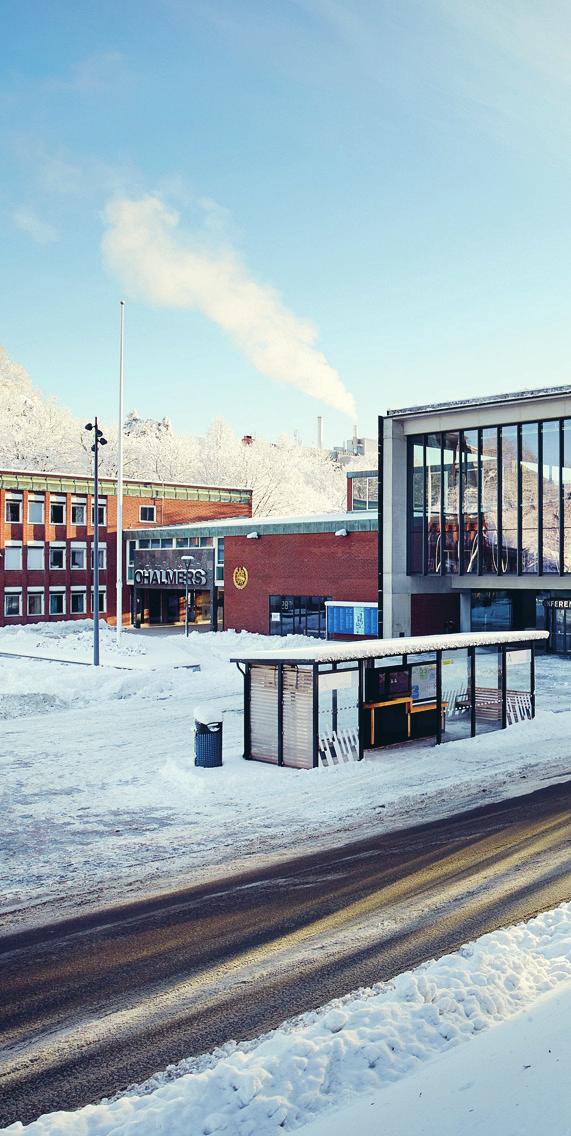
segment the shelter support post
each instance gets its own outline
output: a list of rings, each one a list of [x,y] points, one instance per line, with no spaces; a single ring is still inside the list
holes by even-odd
[[[506,656],[507,652],[505,647],[501,647],[498,655],[500,671],[501,707],[501,725],[502,729],[507,728],[507,660]]]
[[[278,662],[277,667],[277,748],[277,765],[283,765],[284,737],[283,676],[283,664]]]
[[[363,660],[359,660],[358,665],[358,714],[357,718],[358,740],[358,757],[359,761],[363,759],[364,753],[364,746],[361,727],[361,721],[362,719],[361,710],[364,700],[364,664]]]
[[[436,650],[436,712],[437,716],[436,729],[436,744],[441,744],[442,740],[442,650]]]

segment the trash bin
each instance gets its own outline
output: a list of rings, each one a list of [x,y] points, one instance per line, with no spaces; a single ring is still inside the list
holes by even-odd
[[[217,721],[206,723],[195,720],[195,766],[210,768],[222,766],[222,721]]]

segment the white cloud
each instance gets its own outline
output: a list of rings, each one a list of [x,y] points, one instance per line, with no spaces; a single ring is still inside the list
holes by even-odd
[[[229,334],[256,369],[270,378],[293,386],[355,418],[354,400],[338,374],[315,345],[317,333],[311,322],[299,318],[287,309],[274,289],[253,279],[233,249],[209,249],[203,235],[184,233],[179,227],[179,215],[168,207],[158,195],[135,200],[124,198],[113,201],[106,210],[107,231],[103,240],[103,253],[108,266],[126,289],[156,306],[200,311]]]
[[[51,225],[43,221],[32,209],[25,207],[20,207],[13,212],[12,219],[16,227],[28,235],[39,244],[43,245],[52,243],[58,239],[58,234],[56,229]]]

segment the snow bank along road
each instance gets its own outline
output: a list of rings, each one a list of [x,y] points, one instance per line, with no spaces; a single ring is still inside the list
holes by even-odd
[[[283,1019],[362,986],[388,978],[489,931],[525,918],[571,898],[571,781],[532,794],[419,827],[289,861],[213,885],[206,885],[14,935],[1,941],[3,1056],[0,1077],[0,1124],[30,1120],[54,1108],[75,1108],[148,1076],[168,1063],[205,1052],[232,1038],[250,1038],[279,1024]]]

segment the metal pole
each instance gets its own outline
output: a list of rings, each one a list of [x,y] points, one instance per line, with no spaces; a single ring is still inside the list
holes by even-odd
[[[124,411],[124,316],[125,302],[120,300],[120,355],[119,380],[118,449],[117,498],[116,571],[116,642],[120,645],[122,626],[123,604],[123,465],[123,433]]]
[[[95,427],[94,434],[94,540],[93,599],[92,603],[93,611],[93,666],[99,666],[99,517],[98,513],[99,505],[98,461],[99,445],[98,421],[96,416],[94,422]]]
[[[189,569],[187,564],[185,576],[185,637],[188,637],[189,633],[188,605],[189,593]]]

